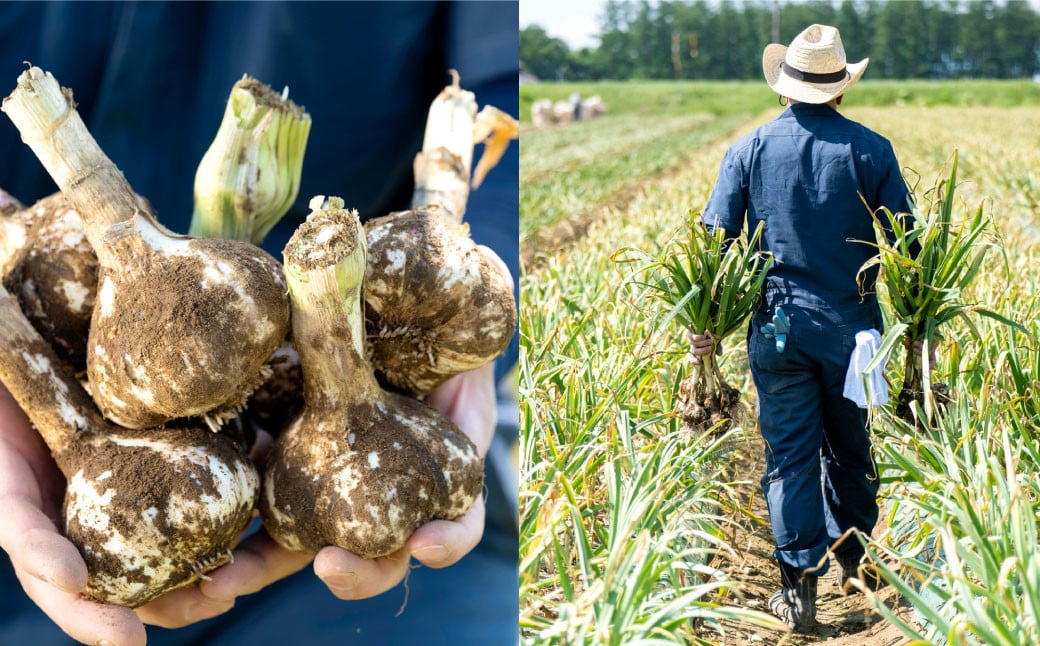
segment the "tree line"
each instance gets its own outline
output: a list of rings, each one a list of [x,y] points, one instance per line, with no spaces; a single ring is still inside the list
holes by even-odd
[[[870,77],[903,79],[1030,78],[1040,74],[1040,14],[1025,0],[832,0],[735,2],[731,0],[634,2],[609,0],[600,18],[599,46],[572,51],[563,41],[549,36],[541,26],[524,27],[520,35],[521,68],[542,80],[707,79],[761,79],[761,57],[764,46],[772,42],[788,43],[805,27],[816,22],[838,27],[850,62],[870,57]]]

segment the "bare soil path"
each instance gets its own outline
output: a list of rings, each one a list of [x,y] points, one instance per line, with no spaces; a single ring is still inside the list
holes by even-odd
[[[768,613],[768,598],[779,588],[779,571],[771,555],[774,548],[766,507],[758,482],[764,470],[764,452],[761,438],[754,429],[748,431],[745,444],[733,457],[731,474],[739,499],[732,502],[741,506],[732,512],[731,534],[728,542],[740,555],[740,560],[735,562],[730,559],[716,565],[742,584],[741,597],[725,600],[730,604],[738,604]],[[733,623],[724,625],[724,634],[704,626],[697,634],[701,638],[724,645],[763,644],[781,644],[788,646],[824,643],[834,646],[895,646],[911,643],[896,627],[881,617],[862,594],[844,596],[837,587],[833,569],[819,580],[816,628],[810,634],[774,633],[752,626]],[[890,587],[878,592],[880,598],[905,621],[913,625],[915,621],[912,607]]]

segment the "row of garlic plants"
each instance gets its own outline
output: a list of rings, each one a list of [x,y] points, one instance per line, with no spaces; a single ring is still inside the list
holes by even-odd
[[[531,129],[524,132],[521,171],[521,197],[520,245],[539,244],[537,233],[563,220],[587,211],[627,193],[640,190],[642,182],[682,163],[692,151],[707,145],[746,122],[746,115],[713,116],[699,113],[681,115],[655,116],[628,114],[596,119],[570,126],[539,131]]]
[[[1040,475],[1040,327],[1036,322],[1040,307],[1040,194],[1029,189],[1040,184],[1040,149],[1034,136],[1040,120],[1034,109],[863,110],[859,116],[875,123],[893,140],[905,165],[936,174],[955,146],[960,157],[958,190],[964,211],[982,206],[992,221],[992,242],[1001,253],[991,253],[962,297],[1024,326],[1028,335],[996,320],[973,316],[938,332],[943,338],[935,373],[949,384],[955,401],[929,425],[911,425],[883,409],[876,422],[878,458],[882,468],[889,529],[869,547],[886,569],[886,576],[915,607],[917,621],[905,624],[878,603],[878,609],[901,627],[908,638],[930,643],[971,644],[1040,644]]]
[[[710,563],[735,551],[725,540],[727,485],[720,476],[742,428],[720,438],[681,439],[671,412],[678,383],[686,370],[683,342],[676,327],[658,325],[658,309],[625,279],[626,269],[612,260],[620,247],[657,248],[684,222],[685,207],[691,195],[706,195],[725,146],[720,143],[699,149],[702,156],[658,181],[623,169],[598,181],[624,186],[639,178],[645,186],[621,211],[608,201],[598,206],[597,222],[583,239],[565,251],[546,250],[546,261],[522,276],[520,388],[521,423],[520,568],[521,628],[524,644],[700,643],[693,628],[697,622],[744,621],[781,629],[773,619],[745,608],[726,607],[716,602],[720,589],[735,584]],[[528,154],[553,147],[557,132],[523,133],[521,166],[526,168]],[[690,126],[716,133],[731,129],[710,119],[700,119]],[[521,201],[521,221],[533,206]],[[747,375],[734,377],[747,390]]]

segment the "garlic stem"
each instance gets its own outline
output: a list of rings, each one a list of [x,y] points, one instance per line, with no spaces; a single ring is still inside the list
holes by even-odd
[[[32,422],[56,458],[67,451],[77,433],[90,429],[101,428],[106,424],[87,393],[81,388],[69,369],[56,359],[51,350],[21,312],[17,299],[0,286],[0,379],[17,402],[31,402]]]
[[[189,233],[193,236],[243,240],[258,244],[291,207],[298,196],[305,149],[311,125],[310,114],[287,98],[287,92],[279,93],[247,75],[233,86],[224,115],[215,138],[199,164],[195,178],[195,208]]]
[[[4,99],[1,107],[21,133],[23,141],[30,147],[75,209],[83,215],[88,238],[105,265],[118,264],[106,249],[104,237],[109,227],[125,221],[142,210],[142,205],[122,173],[104,153],[87,130],[75,107],[70,90],[61,88],[53,76],[38,67],[31,67],[19,75],[16,88]]]
[[[474,138],[474,124],[477,113],[477,105],[474,93],[460,88],[459,75],[455,70],[449,70],[452,77],[452,84],[445,87],[430,105],[422,150],[426,153],[442,148],[459,157],[468,177],[472,163]]]
[[[415,185],[413,197],[413,209],[436,204],[457,222],[461,222],[468,197],[474,142],[474,125],[477,113],[477,106],[474,94],[460,88],[458,73],[451,69],[453,82],[442,90],[430,105],[422,150],[416,157],[413,166]]]
[[[343,209],[342,199],[332,198],[323,205],[312,199],[312,212],[291,238],[283,253],[286,278],[293,304],[292,319],[293,340],[303,366],[305,399],[308,404],[334,403],[347,399],[347,393],[365,397],[378,391],[379,387],[365,356],[361,291],[367,263],[364,233],[356,211]],[[350,344],[344,343],[335,335],[329,335],[329,329],[349,335]]]

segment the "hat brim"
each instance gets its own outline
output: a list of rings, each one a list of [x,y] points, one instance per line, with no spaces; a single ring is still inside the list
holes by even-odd
[[[857,63],[847,63],[846,68],[848,73],[845,79],[832,83],[820,84],[794,79],[784,73],[782,67],[788,47],[781,44],[770,44],[765,49],[763,55],[763,71],[768,86],[779,94],[806,103],[820,104],[826,103],[845,92],[859,80],[869,63],[869,57]]]

